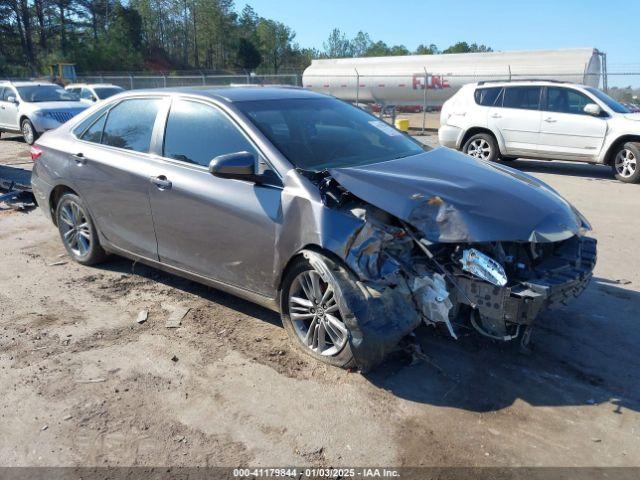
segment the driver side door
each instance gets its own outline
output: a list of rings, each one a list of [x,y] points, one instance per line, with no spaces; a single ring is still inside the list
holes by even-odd
[[[229,116],[218,107],[206,102],[175,98],[172,103],[166,122],[161,154],[154,163],[150,193],[150,200],[158,246],[158,256],[162,263],[210,279],[270,297],[274,290],[274,258],[276,229],[280,219],[282,185],[277,181],[272,184],[257,184],[249,181],[215,177],[208,170],[209,163],[216,156],[243,151],[253,153],[258,160],[260,152]],[[268,168],[264,162],[257,170]]]
[[[18,117],[18,106],[17,102],[18,98],[17,94],[13,88],[6,86],[4,89],[0,98],[0,125],[5,128],[13,130],[19,130]],[[10,103],[9,99],[11,96],[16,100]]]

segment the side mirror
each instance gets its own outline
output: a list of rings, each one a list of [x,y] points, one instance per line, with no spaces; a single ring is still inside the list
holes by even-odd
[[[91,99],[92,102],[97,102],[97,98],[94,96],[92,96]]]
[[[209,171],[212,175],[223,178],[241,179],[243,180],[256,181],[256,159],[254,154],[244,151],[222,155],[216,157],[209,163]]]
[[[16,97],[14,96],[8,96],[7,99],[7,101],[11,103],[16,104],[18,103]]]
[[[600,106],[594,103],[590,103],[586,105],[585,106],[583,110],[586,114],[594,116],[599,116],[602,114],[602,110]]]

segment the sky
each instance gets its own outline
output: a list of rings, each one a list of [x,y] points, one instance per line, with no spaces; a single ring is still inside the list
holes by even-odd
[[[620,77],[610,80],[611,84],[640,84],[640,0],[531,0],[527,1],[465,0],[415,0],[409,1],[387,0],[235,0],[239,12],[248,2],[260,16],[282,21],[296,32],[296,40],[301,47],[315,47],[320,49],[333,28],[338,28],[351,38],[360,30],[368,33],[373,41],[382,40],[390,45],[403,44],[412,51],[421,43],[434,44],[443,49],[459,41],[483,44],[500,51],[531,50],[582,47],[594,47],[607,53],[609,72],[633,71],[639,74],[628,81]]]

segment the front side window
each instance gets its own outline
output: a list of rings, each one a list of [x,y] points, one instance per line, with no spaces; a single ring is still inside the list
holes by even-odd
[[[30,86],[25,86],[17,87],[20,96],[23,101],[32,103],[45,102],[68,101],[78,101],[78,96],[73,93],[62,88],[56,85],[32,85]]]
[[[538,110],[540,101],[541,87],[531,86],[527,86],[523,87],[509,87],[505,88],[503,100],[503,107],[507,108],[511,108],[531,110]]]
[[[102,137],[101,143],[110,146],[144,153],[149,151],[154,124],[162,101],[158,99],[142,98],[123,101],[111,109],[107,117]]]
[[[91,91],[87,88],[83,88],[81,92],[81,97],[82,99],[93,100],[94,97]]]
[[[491,106],[495,105],[498,98],[503,87],[493,87],[491,88],[483,88],[475,90],[475,100],[477,104],[484,106]]]
[[[552,112],[576,114],[586,114],[584,111],[584,107],[588,104],[594,102],[585,95],[575,90],[559,87],[547,87],[547,96],[545,110]]]
[[[14,99],[18,99],[16,98],[16,94],[13,90],[13,89],[6,87],[8,88],[4,88],[4,91],[2,97],[2,101],[8,102],[9,101],[9,97],[14,97]]]
[[[631,111],[625,106],[621,104],[602,91],[596,88],[591,87],[587,87],[586,90],[608,106],[612,110],[617,113],[631,113]]]
[[[320,171],[324,169],[371,164],[420,154],[429,149],[381,120],[357,108],[339,100],[331,98],[301,98],[297,99],[285,99],[235,102],[237,106],[245,115],[293,165],[305,170]]]
[[[164,140],[164,156],[173,159],[208,167],[211,160],[217,156],[225,154],[247,151],[257,156],[255,149],[228,117],[216,108],[199,102],[180,100],[175,100],[172,104],[167,121]]]

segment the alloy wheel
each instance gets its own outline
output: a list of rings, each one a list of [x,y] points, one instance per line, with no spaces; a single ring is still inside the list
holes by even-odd
[[[627,149],[622,149],[616,156],[614,164],[616,172],[622,177],[627,178],[632,176],[636,172],[637,164],[637,158],[631,150]]]
[[[76,256],[81,257],[85,256],[90,251],[91,245],[91,233],[87,216],[79,205],[72,200],[62,205],[60,212],[61,230],[63,240],[68,247]]]
[[[487,140],[481,138],[477,138],[470,143],[467,149],[467,154],[475,158],[486,160],[491,157],[491,147]]]
[[[290,317],[296,333],[303,344],[318,354],[332,356],[340,352],[346,343],[348,336],[348,331],[342,319],[332,286],[325,282],[315,270],[309,270],[301,273],[294,279],[290,287],[288,304]]]
[[[28,144],[32,144],[34,141],[34,133],[33,128],[30,123],[29,121],[24,121],[22,125],[22,130],[23,136],[25,140]]]

